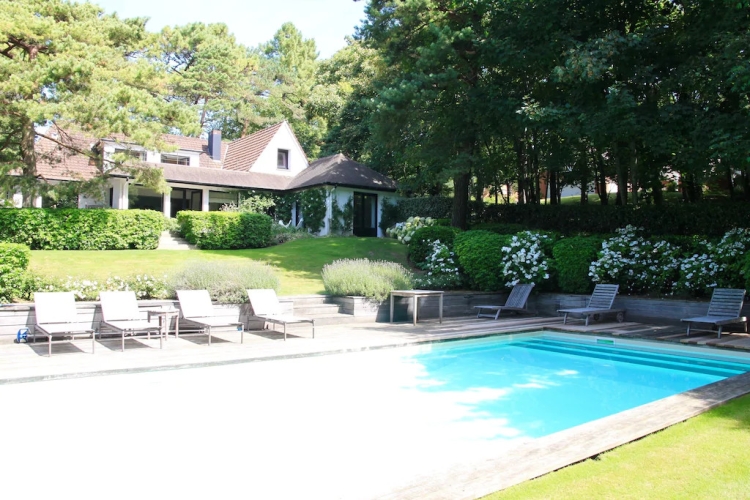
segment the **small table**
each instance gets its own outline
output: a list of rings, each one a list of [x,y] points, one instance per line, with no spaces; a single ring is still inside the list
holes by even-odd
[[[170,322],[171,318],[175,318],[175,328],[174,332],[177,339],[179,336],[179,320],[180,312],[178,309],[170,308],[171,309],[153,310],[148,310],[148,321],[150,322],[152,317],[158,317],[160,330],[163,328],[164,330],[163,334],[166,341],[168,338]]]
[[[423,297],[435,296],[439,297],[439,322],[442,323],[443,311],[443,298],[444,292],[442,291],[426,290],[395,290],[391,292],[390,299],[390,322],[393,323],[394,309],[394,297],[398,296],[405,297],[411,297],[413,306],[413,325],[416,325],[418,316],[418,298]]]

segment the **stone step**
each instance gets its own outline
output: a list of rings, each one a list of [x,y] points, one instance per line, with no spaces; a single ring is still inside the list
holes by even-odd
[[[169,231],[164,231],[160,236],[159,244],[158,249],[163,250],[191,250],[196,248],[195,246],[188,243],[185,239],[178,237],[173,236]]]
[[[280,300],[291,300],[294,304],[294,308],[306,307],[324,304],[333,304],[332,298],[327,295],[301,295],[297,296],[284,296],[280,297]]]
[[[318,304],[299,306],[298,307],[295,301],[295,305],[293,311],[294,315],[312,317],[332,315],[338,314],[340,311],[340,306],[336,304]]]

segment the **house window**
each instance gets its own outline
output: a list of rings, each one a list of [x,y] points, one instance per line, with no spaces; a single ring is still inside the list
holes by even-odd
[[[287,150],[279,149],[277,156],[277,168],[282,169],[289,169],[288,158],[289,160],[289,151]]]
[[[115,150],[115,154],[125,155],[140,161],[146,161],[146,151],[139,151],[127,149],[123,149],[117,148]]]
[[[160,163],[164,164],[185,165],[190,165],[190,157],[181,155],[173,154],[161,154]]]

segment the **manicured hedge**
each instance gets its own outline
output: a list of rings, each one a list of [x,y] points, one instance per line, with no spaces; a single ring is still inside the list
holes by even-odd
[[[25,270],[27,269],[31,255],[30,250],[27,246],[19,244],[7,243],[0,243],[0,302],[9,302],[22,296],[25,280]]]
[[[178,213],[177,218],[181,228],[181,232],[187,241],[203,249],[235,249],[268,247],[271,243],[271,232],[272,218],[264,214],[240,212],[203,212],[183,211]]]
[[[454,251],[462,268],[468,279],[472,289],[483,291],[498,291],[505,288],[505,277],[502,270],[504,264],[501,249],[510,242],[511,237],[485,231],[468,231],[457,234],[454,240]]]
[[[708,202],[698,204],[680,204],[624,206],[613,205],[603,206],[594,204],[586,205],[493,205],[486,207],[483,222],[492,222],[520,224],[531,230],[554,230],[567,235],[580,233],[599,234],[613,234],[616,229],[630,225],[644,228],[645,236],[666,235],[690,235],[699,234],[718,238],[734,227],[746,227],[750,218],[750,203]]]
[[[589,274],[589,268],[592,262],[596,260],[604,238],[598,236],[565,238],[556,242],[552,249],[552,253],[555,265],[554,269],[559,291],[566,293],[587,294],[593,290],[594,285]]]
[[[453,243],[456,234],[460,232],[460,229],[446,226],[426,226],[415,231],[408,244],[409,246],[408,255],[410,260],[416,265],[423,264],[432,251],[431,244],[438,240],[442,243],[448,246],[449,250],[453,250]]]
[[[164,218],[161,213],[149,210],[75,209],[46,209],[36,208],[12,209],[0,209],[0,241],[23,244],[34,250],[105,250],[128,249],[154,249],[158,247],[159,237],[164,225]]]

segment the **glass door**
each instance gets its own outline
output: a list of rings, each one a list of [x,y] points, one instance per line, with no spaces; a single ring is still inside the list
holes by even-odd
[[[377,195],[373,194],[359,193],[355,192],[353,196],[354,219],[353,224],[353,232],[355,236],[372,237],[377,237]]]

